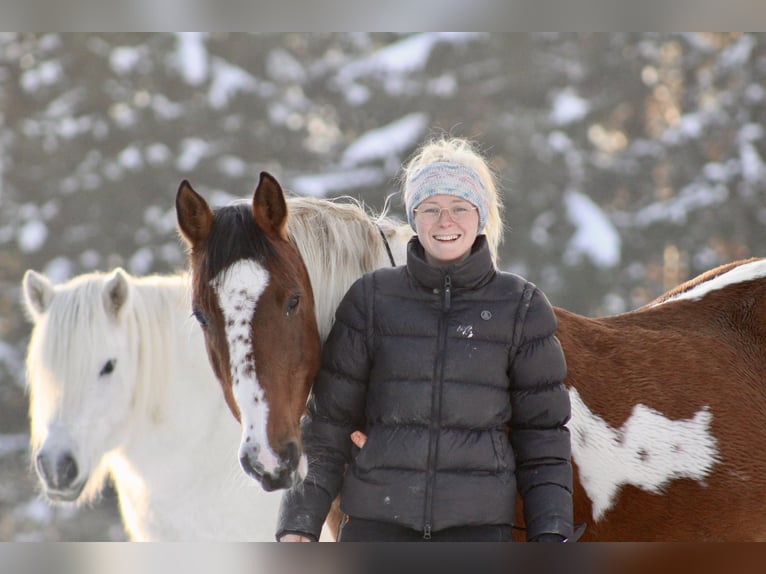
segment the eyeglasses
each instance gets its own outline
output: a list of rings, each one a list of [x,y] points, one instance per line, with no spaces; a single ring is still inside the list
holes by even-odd
[[[436,223],[441,217],[442,211],[447,211],[451,219],[456,223],[461,223],[467,220],[469,216],[478,207],[468,204],[458,204],[443,208],[432,206],[412,209],[415,214],[423,223],[430,224]]]

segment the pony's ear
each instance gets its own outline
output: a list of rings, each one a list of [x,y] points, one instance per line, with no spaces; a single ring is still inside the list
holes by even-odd
[[[114,269],[110,277],[106,280],[104,290],[102,295],[105,308],[108,315],[114,318],[118,317],[120,311],[123,307],[129,296],[129,286],[127,274],[123,269],[118,267]]]
[[[261,172],[260,180],[253,197],[253,217],[260,228],[270,235],[288,241],[287,228],[287,206],[281,186],[273,176],[266,172]]]
[[[42,274],[30,269],[25,272],[22,283],[23,289],[24,302],[28,313],[31,318],[36,321],[49,307],[54,295],[54,287],[50,280]]]
[[[183,180],[179,187],[176,198],[176,208],[178,227],[182,237],[193,248],[205,242],[212,228],[214,218],[212,210],[207,203],[191,186],[188,180]]]

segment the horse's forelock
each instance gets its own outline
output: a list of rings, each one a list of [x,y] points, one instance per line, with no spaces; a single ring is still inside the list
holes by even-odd
[[[276,254],[271,242],[264,232],[256,225],[253,218],[251,204],[239,202],[214,210],[214,224],[208,239],[205,257],[205,273],[208,280],[217,277],[233,264],[240,260],[253,259],[265,265],[276,259]]]
[[[95,273],[76,278],[56,290],[47,313],[44,328],[36,329],[36,336],[42,338],[39,342],[39,357],[45,364],[54,365],[72,364],[77,357],[88,357],[87,349],[96,349],[100,340],[99,334],[108,326],[108,319],[102,296],[104,286],[102,274]],[[101,324],[103,329],[95,328]]]

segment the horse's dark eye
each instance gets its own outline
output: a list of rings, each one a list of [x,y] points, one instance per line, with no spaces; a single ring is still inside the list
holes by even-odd
[[[194,307],[192,314],[202,328],[206,329],[208,325],[208,318],[206,314],[199,308]]]
[[[285,311],[285,315],[288,316],[294,313],[298,306],[300,302],[300,295],[296,294],[291,296],[286,306]]]
[[[116,359],[110,359],[104,364],[100,372],[99,376],[103,376],[113,373],[116,363]]]

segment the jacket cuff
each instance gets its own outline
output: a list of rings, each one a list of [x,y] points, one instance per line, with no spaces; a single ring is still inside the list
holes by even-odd
[[[565,489],[557,485],[548,484],[533,488],[524,498],[524,514],[528,540],[543,534],[557,534],[567,539],[571,538],[573,533],[572,506],[572,494]]]
[[[318,542],[318,539],[312,534],[307,532],[303,532],[294,530],[281,530],[276,533],[276,541],[280,542],[282,537],[288,534],[294,534],[302,536],[309,538],[313,542]]]

